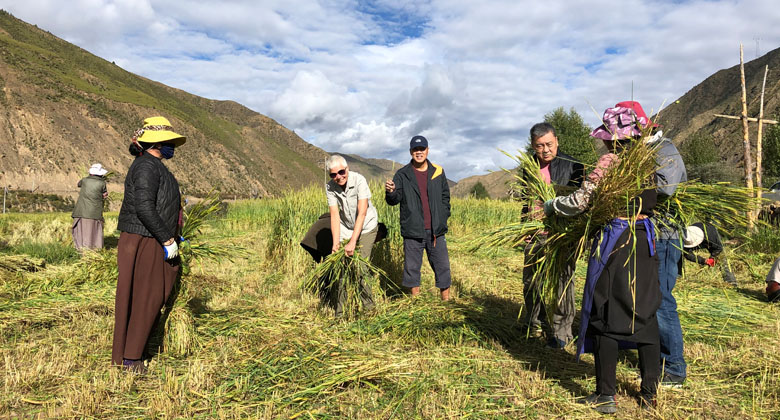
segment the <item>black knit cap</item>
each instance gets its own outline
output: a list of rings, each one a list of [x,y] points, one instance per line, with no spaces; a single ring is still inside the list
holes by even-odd
[[[418,147],[422,147],[427,148],[428,146],[428,142],[426,138],[420,135],[415,135],[417,136],[412,137],[410,143],[410,150],[415,148]]]

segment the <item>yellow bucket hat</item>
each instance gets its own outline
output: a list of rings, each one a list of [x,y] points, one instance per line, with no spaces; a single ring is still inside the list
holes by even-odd
[[[167,142],[174,143],[175,148],[183,145],[186,141],[186,137],[183,136],[174,132],[168,119],[164,117],[158,116],[154,117],[146,118],[143,123],[143,128],[137,130],[134,136],[134,139],[140,142],[151,143],[160,143]]]

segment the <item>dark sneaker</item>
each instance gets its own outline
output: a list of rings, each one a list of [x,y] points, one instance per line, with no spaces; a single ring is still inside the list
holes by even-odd
[[[657,405],[657,401],[655,395],[640,394],[639,401],[640,408],[646,411],[652,411],[656,409]]]
[[[578,399],[576,403],[589,405],[593,409],[598,412],[602,414],[613,414],[617,412],[617,405],[614,396],[601,395],[594,393],[586,397]]]
[[[669,388],[681,388],[685,382],[686,378],[669,373],[665,373],[661,381],[661,386]]]
[[[547,342],[547,347],[555,349],[564,349],[568,343],[566,341],[556,338],[550,338]]]

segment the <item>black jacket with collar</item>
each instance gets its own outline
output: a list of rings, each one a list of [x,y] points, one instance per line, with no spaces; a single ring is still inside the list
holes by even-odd
[[[129,169],[125,181],[125,189],[123,203],[119,214],[117,229],[123,232],[133,233],[149,237],[153,237],[162,243],[172,238],[176,238],[181,200],[178,182],[161,160],[145,152],[134,160]]]
[[[571,156],[559,151],[555,158],[550,162],[549,167],[550,177],[553,185],[568,187],[576,189],[581,186],[584,176],[584,165]],[[572,189],[565,189],[557,195],[568,194]],[[528,174],[527,169],[523,167],[523,177],[527,178]],[[539,163],[538,157],[534,153],[532,157],[535,162]],[[523,208],[524,212],[528,211],[528,208]]]
[[[579,188],[582,183],[584,175],[584,166],[572,156],[559,152],[549,165],[550,178],[554,185],[574,187]],[[534,153],[533,158],[539,164],[539,158]]]
[[[400,224],[402,237],[413,239],[425,239],[425,233],[423,212],[420,192],[414,172],[411,162],[397,171],[393,178],[395,189],[392,193],[385,192],[385,201],[392,206],[400,203]],[[441,167],[428,161],[428,167],[427,172],[428,176],[427,189],[429,205],[431,213],[431,229],[434,236],[444,235],[448,231],[447,222],[450,215],[450,192],[445,173]]]

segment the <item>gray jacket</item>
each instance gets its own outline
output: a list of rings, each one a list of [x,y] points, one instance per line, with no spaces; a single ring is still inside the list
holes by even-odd
[[[681,156],[678,150],[668,138],[662,138],[658,146],[656,160],[657,167],[656,172],[656,183],[659,200],[672,196],[679,184],[688,180],[685,166]],[[669,218],[661,214],[657,214],[653,219],[654,224],[658,227],[658,239],[663,240],[676,239],[680,238],[678,232],[680,227],[671,222]]]

